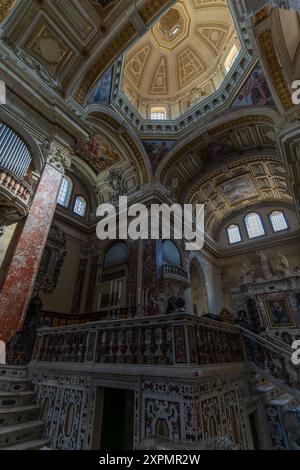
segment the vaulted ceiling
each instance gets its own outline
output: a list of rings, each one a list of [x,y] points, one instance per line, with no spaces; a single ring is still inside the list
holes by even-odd
[[[190,107],[213,93],[222,83],[235,56],[240,48],[239,38],[226,0],[214,2],[195,0],[180,0],[126,53],[123,82],[123,88],[128,97],[137,107],[144,118],[149,117],[149,106],[162,104],[168,107],[168,118],[174,118],[183,113]],[[225,63],[228,57],[229,65]]]

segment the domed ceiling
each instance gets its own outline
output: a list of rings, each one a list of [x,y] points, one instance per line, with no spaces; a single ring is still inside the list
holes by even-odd
[[[151,113],[165,111],[165,119],[175,119],[194,105],[200,102],[219,88],[231,67],[240,49],[240,43],[232,16],[226,0],[180,0],[126,53],[122,86],[126,95],[145,119],[151,118]]]

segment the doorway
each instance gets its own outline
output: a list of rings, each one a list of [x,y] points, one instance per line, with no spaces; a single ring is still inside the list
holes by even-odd
[[[107,450],[133,450],[134,421],[134,391],[114,388],[105,388],[103,390],[102,422],[101,427],[100,449]]]

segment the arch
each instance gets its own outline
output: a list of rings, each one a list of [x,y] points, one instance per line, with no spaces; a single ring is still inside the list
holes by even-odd
[[[192,300],[192,306],[194,315],[202,316],[208,312],[208,305],[206,288],[205,284],[205,280],[202,269],[195,257],[191,262],[190,267],[191,294]]]
[[[251,239],[262,236],[266,235],[266,231],[264,227],[261,215],[257,212],[251,212],[245,216],[244,220],[248,236]]]
[[[163,261],[167,264],[177,266],[182,266],[182,259],[180,251],[177,246],[175,242],[171,240],[164,240],[163,243]]]
[[[128,259],[128,247],[126,242],[116,242],[110,246],[106,252],[104,259],[104,269],[109,269],[110,267],[119,265],[127,263]]]

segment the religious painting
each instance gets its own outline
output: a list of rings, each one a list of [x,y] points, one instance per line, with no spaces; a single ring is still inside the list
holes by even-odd
[[[252,198],[257,196],[257,191],[253,181],[249,174],[245,174],[233,178],[220,184],[218,187],[219,190],[227,200],[230,205],[234,205],[245,200]]]
[[[98,103],[107,104],[109,104],[111,90],[112,80],[112,69],[108,69],[110,70],[106,71],[99,81],[97,83],[90,92],[87,99],[86,104],[87,105]]]
[[[85,143],[79,142],[76,143],[73,148],[74,152],[90,165],[89,166],[95,171],[96,175],[104,171],[120,160],[119,156],[109,142],[100,134],[96,134],[91,137],[89,141]]]
[[[230,136],[226,135],[215,140],[199,151],[202,161],[213,161],[218,159],[229,155],[236,152],[237,150]]]
[[[146,150],[148,157],[150,161],[153,172],[155,174],[160,162],[165,158],[168,153],[175,144],[175,141],[168,140],[164,141],[154,141],[146,140],[148,141],[143,141],[143,144]]]
[[[174,336],[175,356],[175,362],[178,363],[186,363],[187,361],[186,354],[185,333],[184,326],[182,325],[178,325],[174,326]]]
[[[274,328],[278,328],[290,326],[290,327],[294,327],[295,323],[294,319],[288,299],[286,295],[281,293],[275,293],[264,297],[264,302],[270,325]]]
[[[232,104],[232,107],[253,106],[275,106],[270,90],[264,76],[263,71],[259,64],[251,73],[249,78],[246,81],[244,85],[239,92]]]

